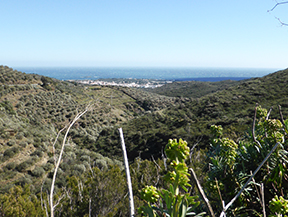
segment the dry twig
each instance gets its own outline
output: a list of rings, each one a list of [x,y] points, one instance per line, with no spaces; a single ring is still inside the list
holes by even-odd
[[[54,217],[54,211],[55,207],[59,204],[59,199],[58,201],[54,206],[53,204],[54,201],[53,201],[55,182],[56,178],[59,167],[61,162],[62,156],[64,152],[64,148],[66,144],[66,139],[67,141],[68,134],[71,128],[75,123],[75,122],[83,116],[87,111],[91,110],[92,106],[93,105],[88,105],[84,111],[80,113],[77,113],[77,114],[73,120],[66,126],[58,132],[56,139],[53,145],[53,149],[56,142],[57,141],[60,134],[63,130],[67,128],[62,144],[61,150],[57,161],[55,165],[55,167],[52,181],[50,193],[50,200],[49,198],[50,206],[50,211],[51,217]],[[55,155],[55,150],[53,150],[53,151]]]
[[[195,183],[196,183],[197,188],[200,193],[201,196],[205,203],[207,207],[211,217],[215,217],[215,215],[213,211],[212,207],[209,202],[209,200],[206,196],[201,186],[193,169],[191,168],[189,168],[190,171],[192,175],[192,179],[193,178]]]
[[[267,11],[268,12],[270,13],[271,12],[277,7],[280,5],[287,4],[288,4],[288,1],[281,2],[277,2],[276,0],[276,3],[273,8]],[[280,18],[279,18],[275,16],[274,15],[275,19],[277,19],[281,25],[282,26],[288,26],[288,24],[281,21]]]
[[[280,145],[279,141],[272,149],[258,167],[254,172],[252,175],[244,185],[242,188],[234,198],[226,205],[224,210],[221,213],[220,217],[224,217],[225,215],[226,210],[230,207],[241,194],[250,182],[252,179],[264,164],[268,159],[274,151],[278,146],[279,145]]]

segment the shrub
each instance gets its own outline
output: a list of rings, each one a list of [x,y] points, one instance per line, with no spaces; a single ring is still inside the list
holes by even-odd
[[[46,163],[46,164],[42,166],[45,171],[49,171],[53,169],[54,168],[53,164],[49,163]]]
[[[89,162],[90,158],[88,155],[84,155],[80,157],[80,161],[83,161],[81,162],[85,161]]]
[[[45,172],[43,168],[41,167],[37,167],[31,172],[32,176],[38,177],[42,177]]]
[[[38,148],[39,149],[36,149],[33,153],[32,152],[30,156],[35,156],[42,157],[43,155],[43,151],[42,150]]]
[[[16,163],[15,162],[11,162],[7,164],[6,167],[8,170],[11,170],[15,169],[16,165]]]
[[[98,159],[96,160],[95,161],[95,166],[96,166],[100,169],[107,169],[108,167],[106,161],[103,159]]]
[[[11,147],[11,148],[5,150],[4,155],[4,156],[8,156],[6,157],[10,158],[19,152],[19,147],[13,146],[15,147]]]
[[[18,185],[22,186],[23,188],[26,184],[30,185],[32,182],[30,178],[31,177],[22,177],[15,183]]]
[[[27,142],[23,141],[19,143],[19,146],[24,148],[29,144]]]
[[[84,165],[82,164],[78,165],[75,165],[73,168],[73,172],[74,170],[77,174],[77,172],[80,174],[84,173],[86,169]]]
[[[16,136],[16,139],[20,140],[23,139],[24,135],[24,133],[23,132],[19,132]]]
[[[37,160],[37,156],[35,159],[35,157],[31,157],[33,158],[30,158],[27,160],[21,163],[16,166],[16,170],[20,172],[24,172],[27,168],[33,165],[33,163]]]

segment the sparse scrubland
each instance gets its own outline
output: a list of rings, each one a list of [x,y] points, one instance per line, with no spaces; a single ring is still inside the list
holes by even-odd
[[[34,74],[26,74],[12,69],[6,66],[0,66],[0,216],[45,216],[50,214],[48,197],[52,180],[54,168],[64,136],[60,135],[55,145],[53,144],[58,132],[90,103],[94,105],[92,110],[83,115],[70,130],[69,135],[55,183],[54,203],[55,207],[55,216],[129,216],[129,209],[125,173],[123,169],[122,154],[118,130],[120,126],[123,130],[130,166],[135,206],[144,215],[164,216],[165,210],[169,208],[168,197],[176,193],[169,186],[174,185],[173,174],[178,174],[175,162],[187,166],[183,174],[180,171],[178,178],[186,174],[185,183],[178,182],[179,199],[192,202],[193,210],[187,210],[204,216],[210,215],[192,177],[185,173],[192,167],[217,217],[223,210],[221,200],[227,204],[238,192],[274,146],[278,144],[276,149],[254,177],[252,182],[226,212],[226,216],[263,216],[265,207],[266,216],[281,216],[287,213],[288,195],[287,159],[288,99],[288,70],[279,71],[264,77],[235,82],[228,81],[215,83],[189,82],[167,84],[160,89],[152,92],[125,87],[91,86],[62,81]],[[187,141],[189,152],[183,159],[173,158],[165,148],[169,139],[181,139]],[[149,201],[140,190],[149,185],[148,192],[155,198]],[[175,212],[176,204],[169,207]],[[261,184],[265,187],[261,194]],[[171,181],[166,181],[170,174]],[[167,200],[162,198],[167,194]]]

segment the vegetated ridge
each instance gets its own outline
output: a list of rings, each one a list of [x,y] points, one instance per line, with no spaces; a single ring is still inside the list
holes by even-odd
[[[244,81],[224,80],[223,81],[213,82],[191,81],[177,81],[172,83],[166,84],[158,88],[152,89],[145,89],[150,92],[155,93],[162,95],[174,97],[186,97],[199,98],[206,95],[210,93],[216,92],[221,90],[226,89],[231,86],[239,84],[243,82]]]
[[[57,181],[57,187],[60,188],[65,185],[65,177],[80,174],[89,169],[92,163],[100,168],[107,167],[114,164],[121,165],[122,154],[119,141],[118,126],[123,128],[128,156],[131,162],[137,157],[150,159],[152,155],[156,158],[161,156],[165,145],[170,138],[182,138],[188,141],[189,146],[199,142],[199,148],[208,148],[210,135],[208,129],[213,124],[221,124],[224,128],[224,133],[236,138],[243,134],[251,126],[255,103],[259,103],[264,107],[275,106],[271,116],[277,116],[277,105],[281,104],[284,117],[288,115],[287,91],[288,69],[280,71],[261,78],[256,78],[238,82],[225,81],[214,84],[199,82],[192,85],[193,92],[200,92],[204,89],[208,91],[199,95],[190,95],[189,84],[186,89],[187,95],[176,97],[169,94],[161,95],[144,91],[140,89],[121,87],[88,86],[62,81],[39,75],[22,73],[5,66],[0,66],[0,134],[1,171],[0,175],[1,191],[5,191],[15,184],[25,185],[33,183],[37,192],[42,184],[46,190],[50,187],[54,157],[52,145],[57,133],[61,129],[80,111],[89,103],[95,103],[94,110],[86,114],[73,128],[70,132],[71,139],[65,150],[65,155],[61,164],[60,177]],[[60,146],[61,136],[55,150]],[[208,84],[211,88],[206,88]]]

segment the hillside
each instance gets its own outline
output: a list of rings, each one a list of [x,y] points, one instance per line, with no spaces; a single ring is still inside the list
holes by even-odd
[[[10,188],[14,183],[18,184],[33,183],[38,190],[43,178],[47,175],[50,179],[54,161],[52,145],[58,131],[64,127],[76,114],[84,109],[87,104],[94,104],[94,109],[79,120],[70,132],[70,145],[66,147],[64,160],[61,165],[63,177],[58,184],[58,188],[64,185],[66,175],[78,174],[88,169],[91,162],[96,162],[99,167],[111,164],[122,165],[117,159],[122,160],[120,151],[109,144],[109,140],[104,143],[110,149],[109,156],[118,155],[111,160],[102,150],[103,156],[93,148],[89,150],[90,146],[96,143],[105,130],[116,129],[124,123],[128,121],[144,115],[148,112],[164,109],[176,103],[176,98],[162,96],[133,89],[120,87],[94,86],[87,86],[58,80],[34,74],[26,74],[12,69],[6,66],[0,66],[0,158],[0,192]],[[119,141],[119,135],[115,140]]]
[[[216,92],[227,88],[231,86],[236,85],[242,82],[244,81],[241,81],[223,80],[225,81],[211,82],[193,81],[189,81],[175,82],[163,85],[162,87],[151,89],[145,89],[148,91],[152,93],[156,93],[162,95],[173,97],[184,97],[199,98],[206,95],[210,93]]]
[[[281,105],[284,118],[288,116],[288,106],[287,102],[288,94],[288,69],[265,76],[262,78],[255,78],[244,81],[220,91],[214,93],[210,93],[196,100],[184,100],[178,97],[178,104],[163,110],[157,111],[138,118],[137,120],[133,119],[123,124],[123,129],[128,146],[128,154],[132,159],[140,155],[144,158],[148,158],[152,155],[156,156],[160,156],[164,146],[169,138],[183,138],[191,145],[199,142],[199,147],[205,148],[209,146],[209,129],[212,124],[222,125],[224,128],[224,133],[233,138],[237,138],[244,135],[247,129],[251,128],[254,112],[256,102],[266,108],[274,107],[270,116],[279,118],[278,105]],[[103,142],[108,139],[111,144],[116,144],[116,139],[117,132],[113,129],[101,131],[101,135],[93,148],[103,153],[109,154],[109,150],[102,146]]]
[[[152,155],[156,158],[160,156],[169,138],[184,138],[191,146],[197,142],[202,149],[208,147],[210,136],[208,130],[211,124],[221,124],[224,128],[224,132],[235,138],[243,134],[251,126],[255,103],[258,103],[267,108],[274,106],[272,116],[278,116],[277,105],[281,104],[284,117],[288,117],[288,111],[287,94],[288,70],[280,71],[261,78],[257,78],[239,82],[225,81],[215,85],[208,83],[183,83],[188,97],[171,97],[148,92],[142,90],[123,87],[93,86],[87,86],[58,80],[38,75],[21,73],[5,66],[0,66],[0,151],[1,155],[0,170],[0,176],[1,192],[5,191],[15,184],[33,183],[36,190],[40,188],[42,181],[47,177],[44,188],[48,188],[54,161],[52,144],[58,131],[64,127],[71,119],[89,103],[95,103],[93,111],[86,114],[73,128],[70,132],[70,143],[66,148],[61,168],[62,178],[57,182],[58,189],[65,184],[65,179],[67,175],[79,174],[88,169],[92,162],[101,168],[114,164],[121,165],[122,155],[119,143],[119,134],[117,128],[122,127],[127,147],[128,156],[131,162],[139,156],[144,159],[150,159]],[[198,92],[202,90],[208,91],[201,93],[202,97],[196,99],[190,98],[192,92]],[[177,87],[182,85],[179,83],[175,83]],[[183,89],[179,88],[180,93]]]

